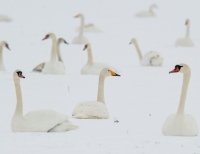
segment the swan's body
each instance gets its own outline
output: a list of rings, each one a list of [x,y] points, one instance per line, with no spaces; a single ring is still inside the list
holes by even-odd
[[[94,101],[82,102],[77,105],[73,111],[72,116],[76,118],[83,119],[105,119],[109,118],[109,114],[107,108],[105,104],[104,97],[104,81],[107,76],[121,76],[112,71],[108,68],[103,68],[99,76],[99,81],[98,92],[97,101]]]
[[[11,22],[13,20],[11,18],[6,15],[1,14],[0,17],[0,22]]]
[[[64,64],[61,53],[60,52],[60,44],[63,43],[68,44],[63,38],[59,38],[57,41],[57,51],[58,61]],[[42,72],[43,69],[45,65],[45,62],[42,63],[36,66],[33,70],[33,72]]]
[[[163,59],[157,51],[151,51],[147,53],[146,53],[143,57],[142,54],[139,47],[136,39],[134,38],[133,38],[130,43],[130,44],[134,44],[140,60],[140,64],[143,66],[161,66],[163,62]]]
[[[0,71],[6,71],[3,60],[3,47],[5,47],[9,49],[10,50],[7,42],[6,41],[2,41],[0,44]]]
[[[85,24],[83,30],[84,28],[84,32],[89,32],[87,33],[94,32],[101,32],[101,30],[97,28],[94,24],[90,23],[89,24]],[[80,31],[81,27],[79,27],[75,30],[78,32]]]
[[[173,69],[170,73],[180,72],[183,73],[183,82],[181,95],[178,109],[176,114],[173,114],[168,117],[163,125],[162,129],[162,133],[167,136],[196,136],[198,133],[198,127],[195,119],[191,115],[185,114],[184,110],[185,106],[186,96],[189,83],[190,77],[191,72],[189,66],[185,64],[179,64],[181,65],[176,65],[174,71]]]
[[[157,16],[156,15],[153,10],[155,8],[156,8],[158,7],[154,4],[150,6],[148,11],[142,11],[136,14],[136,17],[145,18],[149,18]]]
[[[89,43],[87,43],[84,48],[84,50],[87,49],[88,60],[86,64],[82,67],[81,72],[81,74],[90,74],[99,75],[99,74],[103,68],[107,68],[105,67],[109,68],[114,71],[118,71],[113,67],[109,66],[108,64],[102,63],[97,63],[93,62],[93,58],[92,53],[91,44]]]
[[[63,63],[59,61],[58,60],[57,55],[57,51],[56,51],[57,49],[56,38],[55,34],[51,33],[50,33],[48,34],[47,34],[43,40],[50,38],[52,39],[52,44],[51,57],[50,61],[45,63],[43,70],[42,68],[42,73],[45,74],[65,74],[65,68]]]
[[[189,19],[187,19],[185,25],[187,26],[186,30],[186,34],[184,38],[181,38],[177,39],[175,44],[176,46],[180,46],[189,47],[194,46],[194,44],[192,40],[190,38],[190,23]]]
[[[15,86],[17,102],[16,108],[11,122],[11,128],[13,132],[62,132],[77,129],[78,127],[74,125],[69,121],[67,116],[64,114],[60,113],[50,110],[41,110],[30,112],[25,115],[23,115],[23,105],[21,88],[20,83],[20,78],[25,78],[20,70],[16,70],[13,74],[13,78]]]
[[[76,18],[80,18],[81,20],[80,29],[79,27],[79,32],[78,36],[73,39],[72,43],[75,44],[84,44],[88,43],[88,39],[86,37],[85,38],[83,34],[84,32],[84,18],[82,14],[79,14],[74,17]]]

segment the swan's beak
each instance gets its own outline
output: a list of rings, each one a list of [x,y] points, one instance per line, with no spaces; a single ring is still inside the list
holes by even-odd
[[[87,49],[88,45],[85,45],[83,50]]]
[[[25,78],[25,76],[23,76],[22,74],[17,76],[21,77],[19,78]]]
[[[176,67],[176,68],[169,72],[170,73],[176,73],[180,71],[178,67]]]
[[[185,23],[185,25],[188,25],[189,22],[188,18]]]
[[[111,70],[110,71],[111,75],[114,76],[122,76],[118,74]]]
[[[74,18],[78,18],[79,16],[80,15],[76,15],[75,17],[74,15]]]
[[[65,41],[64,42],[64,43],[69,45],[69,43]]]
[[[42,40],[48,39],[49,37],[49,35],[46,35]]]
[[[131,42],[128,44],[132,44],[132,42]]]
[[[5,45],[8,50],[10,50],[9,45],[7,44]]]

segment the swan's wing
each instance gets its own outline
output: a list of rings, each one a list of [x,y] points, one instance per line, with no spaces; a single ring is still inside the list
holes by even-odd
[[[55,127],[57,125],[65,121],[68,121],[68,119],[67,115],[53,111],[54,110],[40,110],[36,111],[33,111],[28,113],[23,117],[26,119],[27,123],[28,130],[31,131],[47,132],[51,129]]]
[[[42,72],[43,69],[45,65],[45,62],[42,63],[36,66],[33,70],[35,72]]]

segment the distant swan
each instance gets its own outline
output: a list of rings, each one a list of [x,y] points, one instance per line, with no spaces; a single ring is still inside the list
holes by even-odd
[[[57,51],[58,61],[62,62],[64,64],[61,53],[60,52],[60,44],[63,43],[68,44],[63,38],[59,38],[57,41]],[[33,70],[33,72],[42,72],[43,69],[45,65],[45,62],[42,63],[36,66]]]
[[[156,6],[158,5],[152,4],[149,9],[148,11],[142,11],[136,14],[136,17],[144,18],[155,17],[156,15],[153,10],[153,9],[158,7]]]
[[[151,51],[147,53],[143,56],[142,55],[142,54],[139,47],[136,39],[134,38],[133,38],[130,43],[130,44],[134,44],[140,60],[140,64],[143,66],[161,66],[163,62],[163,59],[158,52],[154,51]]]
[[[0,71],[6,71],[3,61],[3,47],[5,47],[10,50],[8,43],[6,41],[2,41],[0,44]]]
[[[0,17],[0,22],[8,22],[12,21],[12,19],[6,15],[1,14]]]
[[[16,92],[17,103],[16,107],[11,123],[11,128],[13,132],[63,132],[77,129],[78,127],[70,122],[68,119],[67,115],[51,110],[42,110],[34,111],[30,112],[25,115],[23,115],[23,105],[21,88],[20,83],[20,78],[25,78],[20,70],[16,70],[13,74],[13,78]]]
[[[182,88],[179,105],[178,109],[176,113],[177,114],[173,114],[168,117],[163,125],[162,129],[162,133],[167,136],[197,136],[198,134],[198,127],[196,121],[193,117],[192,115],[187,114],[186,115],[184,111],[186,98],[188,86],[189,84],[191,72],[190,67],[186,64],[182,64],[176,65],[174,70],[173,70],[168,73],[174,73],[178,72],[183,73],[183,83]]]
[[[83,119],[105,119],[109,118],[109,114],[107,108],[105,104],[104,97],[104,81],[106,77],[111,76],[120,76],[108,68],[104,68],[100,73],[99,78],[98,92],[97,101],[92,101],[82,102],[77,105],[74,109],[72,115],[74,118]]]
[[[99,74],[103,68],[107,67],[114,71],[117,71],[114,67],[110,66],[107,64],[103,63],[99,63],[93,62],[93,58],[92,53],[91,44],[89,43],[87,43],[84,48],[83,50],[86,50],[87,48],[87,54],[88,58],[87,63],[83,66],[81,70],[81,74],[94,74],[99,75]]]
[[[186,30],[186,34],[184,38],[181,38],[177,39],[175,44],[176,46],[180,46],[189,47],[194,46],[194,44],[192,40],[190,38],[190,22],[188,18],[185,23],[186,27],[187,26]]]

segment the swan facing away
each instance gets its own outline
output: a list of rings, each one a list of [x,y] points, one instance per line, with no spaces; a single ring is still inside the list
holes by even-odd
[[[87,63],[83,66],[81,70],[81,74],[85,74],[84,75],[88,74],[99,75],[99,74],[103,68],[107,67],[114,71],[118,71],[113,67],[109,66],[108,64],[102,63],[97,63],[93,62],[93,58],[91,44],[89,43],[87,43],[84,48],[83,50],[86,50],[87,48],[87,54],[88,58]]]
[[[83,32],[84,34],[84,18],[82,14],[78,14],[73,18],[81,18],[81,22],[79,30],[79,32],[78,36],[73,39],[72,43],[75,44],[84,44],[88,43],[88,39],[85,37],[84,36]]]
[[[149,10],[147,11],[142,11],[136,14],[136,17],[145,18],[149,18],[157,16],[156,15],[153,10],[154,8],[158,8],[157,5],[153,4],[149,7]]]
[[[97,101],[92,101],[82,102],[77,105],[74,109],[72,115],[74,118],[83,119],[105,119],[109,118],[109,114],[107,108],[105,104],[104,97],[104,82],[106,77],[111,76],[120,76],[108,68],[104,68],[100,73],[99,78],[98,93],[97,97]]]
[[[157,51],[151,51],[147,53],[146,53],[143,57],[141,52],[139,46],[136,39],[134,38],[132,38],[130,44],[134,44],[140,60],[140,64],[143,66],[161,66],[163,62],[163,59]]]
[[[176,46],[180,46],[189,47],[194,46],[194,44],[192,40],[190,38],[190,21],[188,18],[185,23],[186,27],[187,25],[186,30],[186,34],[184,38],[181,38],[177,39],[175,44]]]
[[[185,115],[184,107],[185,109],[185,104],[187,91],[190,79],[191,72],[190,67],[186,64],[178,64],[180,65],[176,65],[174,70],[173,70],[168,73],[176,73],[178,72],[183,73],[183,83],[182,88],[179,105],[176,114],[173,114],[169,116],[166,120],[163,125],[162,130],[163,135],[170,136],[197,136],[198,132],[198,128],[197,124],[195,120],[192,115],[186,114]]]
[[[63,63],[64,65],[63,59],[62,61],[62,56],[60,52],[60,44],[63,43],[68,44],[63,38],[59,38],[57,41],[57,51],[58,61]],[[42,72],[43,69],[45,65],[45,62],[44,62],[42,63],[41,63],[35,67],[32,71],[35,72]]]
[[[0,71],[5,71],[6,70],[3,62],[3,47],[6,47],[9,51],[10,49],[8,43],[6,41],[2,41],[0,44]]]
[[[13,132],[61,132],[73,130],[78,128],[79,127],[71,123],[68,119],[67,115],[53,111],[54,110],[42,110],[34,111],[30,112],[25,115],[23,115],[23,105],[21,88],[20,83],[20,78],[25,78],[23,75],[21,70],[17,70],[13,72],[13,77],[16,93],[17,102],[16,107],[11,123],[11,128]]]
[[[47,34],[43,40],[50,38],[52,39],[52,45],[51,56],[50,61],[45,63],[43,70],[42,68],[42,73],[45,74],[65,74],[65,68],[63,63],[59,61],[58,62],[57,53],[57,47],[56,40],[57,40],[55,35],[54,33],[51,33]]]

